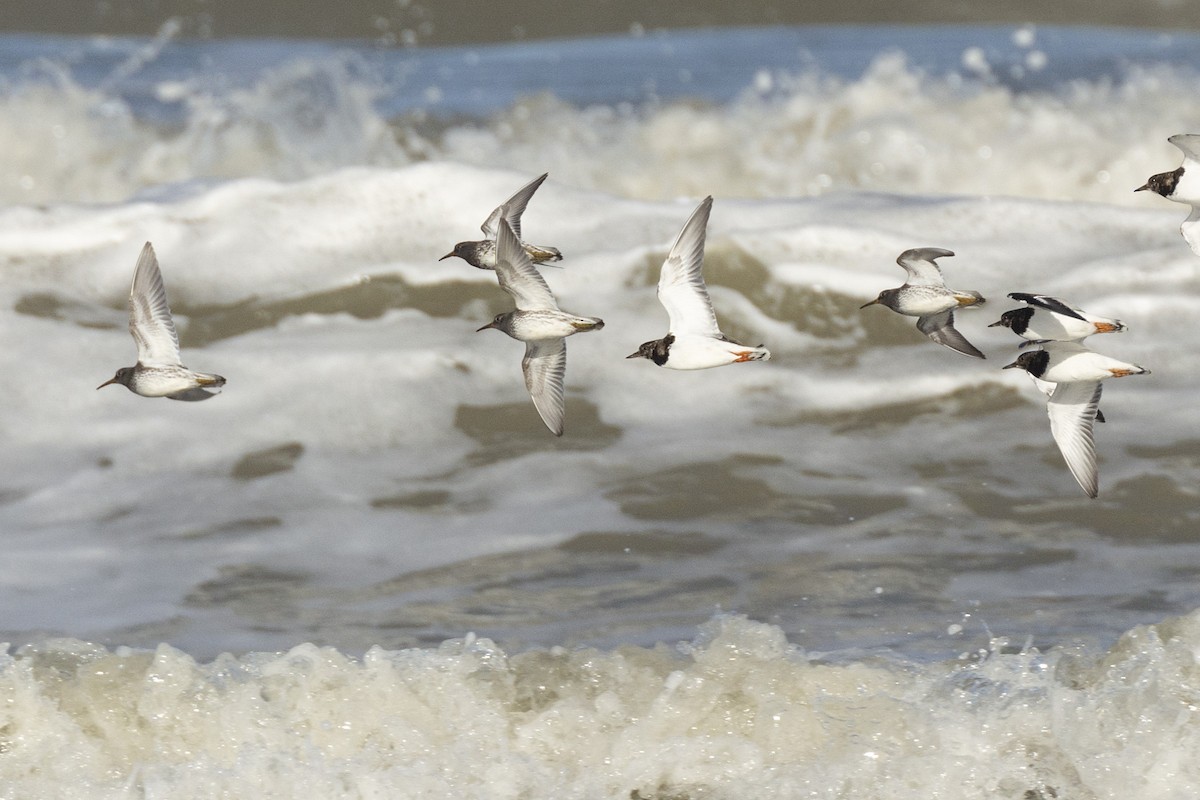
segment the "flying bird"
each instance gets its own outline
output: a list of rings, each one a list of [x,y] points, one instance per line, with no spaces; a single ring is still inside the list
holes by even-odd
[[[1182,165],[1173,171],[1153,175],[1137,191],[1152,191],[1163,197],[1189,206],[1191,210],[1185,221],[1181,224],[1180,231],[1194,253],[1200,256],[1200,134],[1177,134],[1169,137],[1168,142],[1176,146],[1184,155]]]
[[[566,361],[565,337],[579,332],[602,329],[605,324],[601,318],[576,316],[562,312],[544,279],[534,266],[529,255],[508,223],[502,219],[498,225],[495,271],[500,285],[515,301],[515,310],[498,315],[476,332],[494,328],[527,344],[522,366],[526,387],[544,423],[557,436],[561,436],[564,429],[564,384]]]
[[[656,294],[669,315],[669,331],[664,338],[643,343],[628,358],[646,358],[663,367],[681,370],[705,369],[733,363],[769,360],[770,352],[764,347],[743,345],[727,337],[720,331],[702,273],[706,230],[713,200],[710,195],[702,201],[685,224],[672,246],[662,266]]]
[[[503,204],[497,207],[482,224],[481,228],[486,238],[482,240],[458,242],[452,251],[438,260],[443,260],[457,256],[476,268],[491,270],[495,269],[497,255],[496,240],[501,221],[506,222],[517,238],[521,240],[521,218],[530,199],[549,174],[544,173],[520,189]],[[527,244],[521,243],[533,263],[539,264],[561,261],[562,255],[558,248]]]
[[[1008,294],[1009,298],[1025,303],[1025,307],[1004,312],[999,320],[988,327],[1006,327],[1025,340],[1019,347],[1051,341],[1078,341],[1097,333],[1126,332],[1127,326],[1119,320],[1092,315],[1055,297],[1017,292]]]
[[[134,366],[119,369],[114,376],[96,389],[112,384],[123,385],[136,394],[148,397],[165,397],[176,400],[193,401],[205,400],[215,395],[210,389],[222,387],[226,381],[223,376],[192,371],[182,365],[178,337],[168,304],[161,274],[153,247],[148,241],[143,248],[137,263],[129,298],[129,330],[137,346],[138,360]]]
[[[1098,495],[1098,474],[1093,425],[1097,418],[1103,379],[1150,373],[1148,369],[1095,353],[1077,342],[1047,341],[1041,349],[1022,352],[1015,361],[1002,367],[1024,369],[1044,392],[1048,390],[1047,411],[1050,421],[1052,435],[1072,474],[1086,494],[1093,499]]]
[[[948,290],[936,259],[955,255],[952,251],[939,248],[918,248],[905,251],[897,258],[897,263],[906,271],[908,279],[901,287],[881,291],[877,298],[863,305],[862,309],[875,304],[883,305],[902,315],[917,317],[917,328],[935,342],[962,354],[983,359],[985,355],[971,344],[953,325],[955,308],[984,304],[985,298],[977,291]]]

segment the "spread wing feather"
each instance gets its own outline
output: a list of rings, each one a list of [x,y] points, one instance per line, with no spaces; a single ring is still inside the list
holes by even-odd
[[[527,389],[544,423],[557,436],[563,435],[565,410],[564,384],[566,361],[565,342],[563,338],[548,340],[534,340],[526,343],[526,352],[522,362],[522,368]]]
[[[1070,305],[1056,298],[1049,296],[1016,292],[1007,295],[1012,299],[1027,303],[1029,305],[1042,308],[1061,315],[1074,318],[1083,321],[1087,321],[1081,309]]]
[[[558,305],[545,280],[533,265],[529,256],[508,223],[502,221],[498,228],[497,241],[497,260],[495,269],[500,286],[513,297],[517,309],[522,311],[543,310],[549,309],[558,310]]]
[[[547,177],[549,173],[544,173],[521,188],[503,204],[494,210],[481,227],[484,234],[490,238],[496,236],[501,218],[506,220],[518,239],[521,239],[521,218],[530,199]]]
[[[953,311],[949,310],[938,314],[920,317],[917,322],[917,328],[935,342],[965,355],[984,359],[985,355],[970,343],[953,325]]]
[[[1053,436],[1072,474],[1088,496],[1094,498],[1098,493],[1098,480],[1097,459],[1093,434],[1093,424],[1096,418],[1102,389],[1102,383],[1071,382],[1057,384],[1050,396],[1047,408]]]
[[[138,259],[129,299],[130,322],[129,329],[138,349],[138,362],[147,365],[181,365],[181,360],[177,333],[167,301],[165,290],[155,253],[151,244],[147,241]]]
[[[702,201],[685,224],[672,246],[662,266],[657,291],[658,297],[670,317],[669,332],[677,336],[690,334],[717,337],[721,335],[702,272],[706,231],[713,198],[709,196]]]
[[[1200,135],[1196,134],[1177,134],[1169,137],[1168,142],[1174,145],[1184,154],[1185,158],[1194,161],[1200,161]]]
[[[916,248],[905,251],[898,256],[897,262],[908,274],[907,284],[912,285],[945,286],[945,282],[941,271],[936,262],[937,258],[955,255],[952,251],[940,248]]]

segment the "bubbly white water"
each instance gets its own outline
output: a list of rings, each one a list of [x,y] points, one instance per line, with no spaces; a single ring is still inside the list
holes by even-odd
[[[637,96],[594,77],[606,43],[507,47],[385,58],[320,45],[0,39],[0,141],[11,145],[0,219],[0,431],[1,635],[13,645],[0,671],[0,795],[18,797],[300,796],[681,797],[1189,797],[1194,795],[1197,518],[1197,336],[1187,322],[1199,294],[1200,264],[1177,233],[1185,209],[1133,188],[1180,161],[1165,139],[1195,119],[1195,73],[1175,43],[1066,31],[876,31],[855,40],[800,32],[785,64],[744,54],[775,51],[780,31],[731,32],[682,68],[668,39],[608,41],[613,62],[677,76]],[[1094,337],[1094,348],[1153,370],[1105,387],[1099,500],[1083,497],[1051,442],[1043,398],[1023,375],[999,369],[1017,354],[1012,333],[993,327],[1013,290],[1049,293],[1130,324],[1129,333]],[[478,326],[509,306],[491,274],[441,257],[532,175],[552,173],[528,207],[524,235],[567,256],[546,277],[564,309],[605,318],[606,328],[569,339],[566,435],[558,441],[541,424],[520,380],[521,344]],[[715,194],[705,273],[725,332],[772,348],[771,362],[680,374],[624,357],[667,328],[653,289],[668,243],[704,193]],[[146,399],[99,384],[135,358],[123,304],[143,241],[155,243],[188,366],[226,376],[223,394],[200,405]],[[972,361],[929,343],[907,319],[862,303],[903,280],[895,255],[912,246],[948,247],[947,281],[990,299],[957,325],[989,358]],[[472,54],[496,86],[542,74],[545,92],[518,100],[472,99]]]
[[[915,671],[886,661],[827,662],[792,646],[774,627],[737,618],[714,620],[690,646],[607,651],[553,649],[510,655],[487,640],[466,637],[428,650],[370,651],[360,661],[307,643],[285,653],[224,657],[204,665],[165,644],[152,652],[109,652],[79,643],[51,643],[6,660],[0,681],[8,700],[1,712],[5,794],[16,797],[96,798],[265,796],[272,797],[664,798],[713,797],[996,798],[1187,798],[1200,790],[1193,754],[1200,744],[1195,705],[1200,622],[1193,616],[1130,631],[1103,657],[994,646]]]

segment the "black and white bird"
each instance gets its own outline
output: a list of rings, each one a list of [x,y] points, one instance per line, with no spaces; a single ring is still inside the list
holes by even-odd
[[[896,261],[907,273],[908,279],[901,287],[881,291],[876,299],[864,304],[862,308],[877,304],[883,305],[902,315],[917,317],[917,328],[935,342],[962,354],[982,359],[986,356],[970,343],[953,325],[955,309],[982,304],[986,300],[979,292],[968,290],[954,290],[947,288],[936,259],[955,255],[952,251],[939,248],[918,248],[904,251]]]
[[[564,386],[566,362],[565,337],[579,332],[602,329],[605,323],[600,318],[576,316],[560,310],[550,289],[507,222],[502,219],[498,225],[495,271],[500,285],[514,300],[516,309],[499,315],[477,331],[493,328],[527,344],[522,366],[526,387],[544,423],[557,437],[563,434],[565,413]]]
[[[1181,225],[1180,231],[1194,253],[1200,256],[1200,134],[1176,134],[1167,139],[1183,153],[1183,164],[1173,171],[1156,174],[1150,177],[1145,184],[1134,191],[1151,191],[1167,199],[1187,205],[1191,208],[1189,215]]]
[[[530,199],[549,174],[544,173],[520,189],[504,203],[493,210],[481,227],[486,239],[475,241],[466,241],[456,244],[452,251],[438,260],[443,260],[453,257],[459,257],[476,268],[494,270],[496,262],[496,239],[501,220],[505,221],[520,242],[521,236],[521,218]],[[561,261],[562,255],[558,248],[521,243],[533,263],[539,264]]]
[[[646,358],[663,367],[680,370],[696,370],[743,362],[769,360],[770,352],[764,347],[743,345],[727,337],[720,331],[702,272],[706,231],[712,204],[711,195],[702,201],[682,228],[663,263],[657,288],[657,297],[668,313],[669,329],[665,337],[643,343],[628,358]]]
[[[1055,297],[1017,292],[1008,294],[1009,298],[1025,303],[1025,307],[1004,312],[999,320],[988,327],[1006,327],[1025,340],[1020,346],[1051,341],[1079,341],[1093,334],[1124,332],[1129,328],[1119,320],[1090,314]]]
[[[1097,418],[1103,379],[1150,373],[1148,369],[1095,353],[1074,341],[1047,341],[1040,349],[1023,352],[1003,369],[1016,368],[1025,370],[1048,396],[1047,410],[1053,437],[1070,470],[1080,486],[1090,498],[1098,496],[1098,474],[1093,425]]]
[[[223,376],[192,371],[182,365],[177,333],[167,301],[162,277],[152,245],[148,241],[143,248],[137,263],[129,298],[129,330],[137,346],[138,360],[134,366],[119,369],[111,379],[101,384],[97,389],[112,384],[123,385],[136,394],[147,397],[165,397],[176,400],[191,401],[205,400],[217,394],[212,389],[222,387],[226,381]]]

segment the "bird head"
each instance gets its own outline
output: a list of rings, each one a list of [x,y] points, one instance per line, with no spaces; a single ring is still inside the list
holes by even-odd
[[[1170,197],[1174,192],[1178,182],[1183,173],[1184,169],[1182,166],[1174,171],[1156,174],[1150,177],[1144,185],[1134,191],[1139,191],[1150,190],[1163,197]]]
[[[117,370],[114,377],[98,386],[97,390],[111,384],[119,384],[128,387],[132,378],[135,369],[131,367],[124,367]]]

